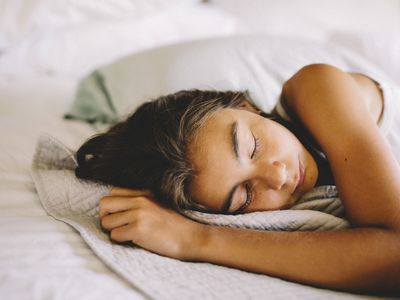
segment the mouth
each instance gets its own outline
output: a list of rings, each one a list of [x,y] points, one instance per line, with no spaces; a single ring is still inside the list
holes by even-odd
[[[297,192],[301,185],[303,184],[304,180],[304,176],[305,170],[303,165],[299,159],[299,161],[298,168],[299,166],[297,181],[295,189],[293,193]]]

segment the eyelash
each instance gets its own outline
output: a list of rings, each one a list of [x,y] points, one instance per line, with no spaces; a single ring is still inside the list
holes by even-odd
[[[251,155],[251,159],[253,159],[257,153],[258,152],[259,144],[259,139],[257,138],[253,135],[254,141],[254,149]]]
[[[253,199],[253,193],[252,186],[249,184],[247,182],[245,186],[246,190],[246,202],[234,213],[237,214],[243,212],[251,203]]]

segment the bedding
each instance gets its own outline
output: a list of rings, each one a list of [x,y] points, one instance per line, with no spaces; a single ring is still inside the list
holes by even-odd
[[[380,69],[359,58],[352,53],[334,49],[326,50],[322,45],[305,42],[292,43],[290,50],[297,54],[291,55],[279,49],[285,49],[285,40],[265,37],[235,37],[199,41],[166,47],[128,57],[92,73],[81,82],[75,102],[76,114],[70,113],[69,117],[94,122],[116,123],[130,107],[139,103],[137,95],[153,92],[163,94],[168,89],[172,91],[188,87],[216,86],[215,78],[221,78],[223,71],[233,77],[225,76],[227,86],[234,84],[248,85],[250,94],[258,95],[254,101],[259,105],[273,105],[278,98],[280,86],[285,75],[280,73],[286,71],[285,66],[296,68],[296,63],[307,64],[306,60],[312,58],[369,74],[374,71],[381,79],[384,74]],[[76,164],[74,152],[50,138],[42,138],[38,145],[33,166],[33,178],[42,203],[50,215],[69,224],[79,231],[88,244],[103,261],[134,286],[140,286],[149,297],[171,299],[181,294],[196,295],[202,291],[196,287],[209,285],[208,279],[201,280],[203,274],[211,273],[215,282],[223,283],[224,274],[219,275],[219,270],[224,267],[207,264],[199,266],[162,257],[152,258],[152,254],[137,248],[112,244],[98,226],[97,209],[98,200],[109,191],[107,187],[78,180],[72,172]],[[350,226],[346,219],[335,186],[324,186],[315,189],[290,210],[270,212],[260,212],[236,216],[215,215],[191,211],[182,212],[187,216],[197,221],[214,225],[229,226],[268,230],[324,230],[343,229]],[[264,289],[272,290],[267,286],[271,277],[263,275],[266,283],[258,282],[257,287],[250,285],[248,290],[241,287],[241,291],[253,297]],[[193,278],[193,282],[189,280],[185,281],[185,288],[174,278],[169,281],[161,278],[171,278],[168,274],[178,271],[186,278]],[[165,72],[180,74],[171,85],[159,85]],[[223,292],[216,286],[201,292],[211,298]],[[263,94],[263,86],[260,82],[265,83],[269,88],[276,87],[276,95],[269,97]],[[239,278],[236,285],[234,277],[230,278],[232,284],[237,287],[249,274],[242,274],[237,270]],[[188,79],[182,66],[199,75],[194,79]],[[158,293],[161,282],[169,287],[168,293]],[[232,297],[239,292],[232,289],[224,292],[224,297]],[[228,61],[216,65],[216,57],[223,57]],[[159,86],[158,90],[146,89],[153,84]],[[202,55],[210,55],[208,60],[202,59],[198,62]],[[213,70],[213,77],[207,75],[209,70]],[[233,64],[236,68],[228,69],[228,64]],[[232,56],[222,54],[226,52],[233,52]],[[241,45],[246,45],[246,55]],[[248,84],[258,79],[255,85]],[[252,76],[256,67],[258,72]],[[142,270],[148,270],[145,276]],[[321,291],[312,291],[316,295]],[[204,78],[211,81],[205,83]],[[172,67],[165,62],[171,62]],[[192,267],[185,267],[186,263]],[[158,270],[161,265],[163,271]]]
[[[76,164],[75,153],[53,138],[43,136],[39,140],[33,162],[32,176],[41,201],[47,212],[53,217],[74,227],[97,255],[112,269],[135,287],[139,287],[148,297],[156,299],[199,298],[204,299],[245,297],[253,299],[258,298],[267,290],[271,296],[281,296],[281,288],[285,285],[285,300],[300,297],[315,297],[335,299],[359,299],[360,296],[314,288],[288,282],[268,276],[241,271],[206,263],[185,262],[161,256],[128,244],[118,245],[110,241],[107,233],[103,232],[98,223],[98,200],[109,193],[110,187],[77,179],[74,174]],[[348,222],[337,216],[343,213],[336,189],[336,187],[321,187],[306,195],[300,201],[301,205],[285,211],[259,212],[235,216],[217,215],[188,211],[184,214],[199,221],[210,224],[265,230],[334,230],[348,228]]]
[[[22,41],[28,35],[32,33],[36,35],[41,33],[59,29],[67,26],[76,25],[89,22],[97,19],[110,20],[121,18],[143,18],[148,16],[152,17],[156,13],[181,6],[201,2],[198,0],[131,0],[105,1],[87,0],[83,1],[75,0],[64,1],[60,0],[32,0],[27,3],[21,0],[1,1],[0,24],[3,34],[0,49],[4,49]]]
[[[400,49],[400,35],[386,32],[376,33],[372,33],[368,32],[359,34],[355,36],[351,34],[343,32],[332,33],[329,39],[331,43],[340,45],[348,49],[351,49],[359,55],[364,57],[374,64],[380,66],[390,78],[400,86],[400,55],[399,57]],[[385,55],[381,55],[384,51]]]
[[[142,103],[156,97],[181,90],[194,88],[205,89],[219,89],[248,90],[252,99],[263,111],[270,111],[278,100],[283,82],[303,66],[312,63],[329,63],[349,71],[371,74],[372,78],[377,77],[390,85],[395,85],[392,79],[376,65],[347,49],[305,40],[297,40],[255,35],[217,38],[168,46],[129,56],[95,70],[90,74],[83,78],[77,90],[74,103],[67,117],[84,120],[102,129],[101,123],[113,123],[126,116]]]
[[[161,0],[72,1],[52,0],[0,0],[0,238],[0,294],[7,299],[149,299],[148,285],[132,284],[102,261],[74,228],[53,218],[44,210],[30,175],[31,165],[39,135],[50,133],[70,149],[75,149],[99,129],[77,120],[64,120],[63,115],[70,110],[79,78],[120,58],[146,50],[141,55],[146,58],[147,49],[155,49],[162,46],[206,38],[261,32],[267,36],[284,37],[287,55],[296,57],[295,46],[302,42],[299,37],[315,39],[329,52],[329,48],[342,48],[355,54],[353,62],[360,58],[381,71],[399,85],[398,26],[393,25],[392,19],[400,20],[400,1],[335,1],[336,13],[345,7],[363,7],[347,11],[361,13],[368,17],[362,19],[347,15],[330,15],[330,11],[322,9],[329,1],[309,0],[301,4],[301,9],[284,9],[287,1],[277,4],[264,1],[231,1],[213,0],[204,5],[192,0],[166,1],[160,6]],[[276,299],[320,299],[321,291],[275,278],[253,275],[249,277],[234,269],[219,267],[218,275],[224,273],[224,278],[210,276],[210,281],[201,290],[212,293],[215,299],[221,298],[233,288],[229,277],[244,279],[235,288],[260,283],[268,286],[268,290],[256,294],[239,291],[235,299],[263,298]],[[194,79],[198,74],[178,65],[179,60],[169,61],[165,61],[172,69],[185,70],[186,78],[176,73],[166,72],[166,68],[160,65],[160,73],[152,72],[158,82],[148,87],[138,86],[138,91],[151,91],[141,95],[132,94],[138,102],[157,96],[166,89],[177,89],[186,80]],[[157,294],[170,296],[169,287],[161,286],[163,280],[181,279],[180,286],[191,280],[176,272],[167,274],[155,286]],[[278,82],[285,78],[270,79],[277,85],[262,89],[266,96],[265,109],[269,109],[278,92]],[[374,297],[324,291],[324,298],[369,299]],[[367,20],[370,27],[388,31],[383,38],[380,32],[371,32],[370,37],[360,34],[360,29]],[[224,87],[224,79],[210,74],[216,82],[204,81],[211,87]],[[185,298],[207,298],[202,292]],[[290,75],[292,69],[288,61],[287,70],[282,76]],[[235,81],[231,84],[238,88],[247,88]],[[338,35],[346,34],[346,39],[333,38]],[[238,80],[228,73],[227,79]],[[225,2],[226,6],[219,6],[218,2]],[[278,73],[272,72],[271,77],[275,78]],[[251,283],[248,278],[258,278]],[[348,32],[336,32],[342,28]],[[107,34],[113,38],[103,39]],[[216,286],[221,279],[221,287]]]
[[[237,22],[227,14],[223,12],[191,0],[171,1],[170,6],[167,1],[146,1],[138,1],[139,7],[144,6],[138,11],[134,9],[136,1],[119,1],[120,6],[111,5],[104,2],[99,6],[94,6],[95,1],[84,2],[80,1],[54,1],[43,0],[33,2],[27,11],[21,11],[22,16],[12,19],[16,5],[12,5],[13,1],[9,1],[0,12],[0,19],[7,23],[0,36],[0,44],[2,37],[6,40],[0,59],[0,72],[10,76],[20,72],[27,73],[46,74],[59,77],[80,77],[94,68],[125,55],[164,45],[203,38],[230,35],[237,30]],[[27,26],[32,32],[25,30],[13,34],[12,29]],[[11,21],[18,22],[18,20],[28,22],[22,26],[15,26]],[[64,17],[58,17],[62,12],[66,13]],[[165,3],[159,7],[156,3]]]

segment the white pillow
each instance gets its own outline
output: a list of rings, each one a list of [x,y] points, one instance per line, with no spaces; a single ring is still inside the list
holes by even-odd
[[[98,69],[82,80],[77,92],[75,102],[68,116],[89,121],[114,122],[128,114],[144,101],[179,90],[196,88],[203,89],[218,89],[249,90],[251,96],[258,106],[266,111],[271,110],[276,103],[281,91],[282,83],[303,66],[312,63],[327,63],[335,65],[346,70],[366,73],[373,77],[385,78],[384,73],[356,54],[329,45],[325,45],[305,40],[284,39],[265,36],[240,36],[234,37],[209,39],[174,45],[129,56],[102,68]]]
[[[400,85],[400,32],[397,28],[397,32],[387,32],[361,33],[356,35],[342,32],[333,33],[330,38],[331,42],[353,50],[358,53],[366,59],[384,69],[387,73],[397,85]]]

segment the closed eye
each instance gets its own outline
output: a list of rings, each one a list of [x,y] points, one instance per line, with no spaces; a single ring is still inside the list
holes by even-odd
[[[249,184],[247,184],[245,185],[246,191],[246,199],[245,203],[243,203],[240,208],[236,210],[233,214],[238,214],[243,213],[244,210],[250,205],[253,200],[253,186]]]
[[[254,134],[251,135],[253,135],[254,143],[254,147],[251,155],[251,159],[253,159],[257,153],[258,152],[259,144],[259,139],[254,136]]]
[[[242,213],[251,203],[253,199],[253,187],[251,184],[247,183],[245,184],[246,194],[245,202],[235,211],[232,213],[235,214]],[[250,157],[252,159],[257,155],[260,144],[259,139],[252,133],[254,144],[253,150]]]

